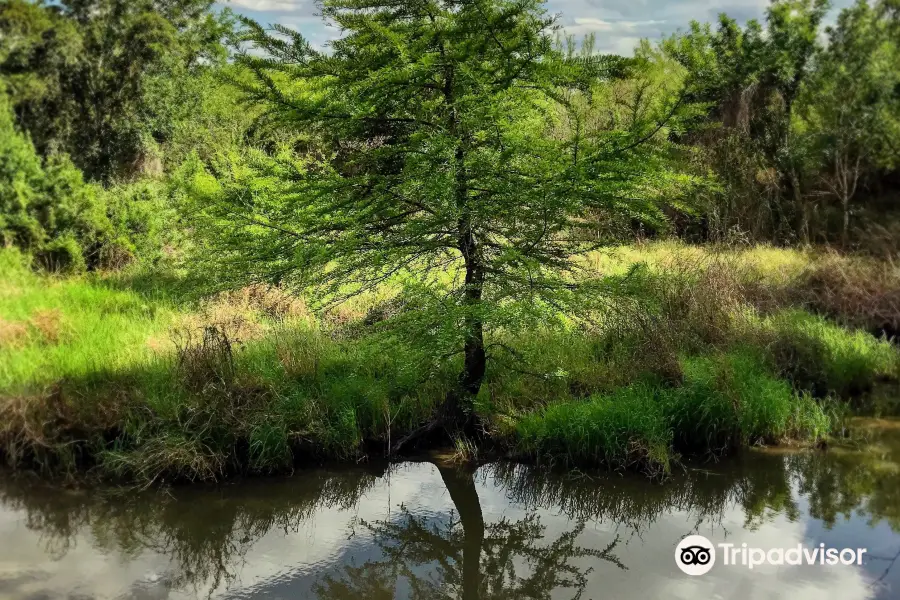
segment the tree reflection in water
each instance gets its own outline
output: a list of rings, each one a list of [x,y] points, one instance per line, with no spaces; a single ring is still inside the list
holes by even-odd
[[[613,552],[619,540],[618,536],[603,549],[580,547],[576,540],[584,528],[583,522],[548,543],[539,515],[532,513],[517,521],[505,519],[486,525],[474,481],[474,472],[450,466],[436,465],[457,512],[452,520],[443,523],[414,515],[404,508],[398,520],[363,523],[384,555],[382,559],[369,561],[361,566],[347,566],[340,576],[327,575],[314,589],[321,599],[375,598],[394,598],[400,580],[409,583],[411,599],[452,599],[549,598],[555,590],[570,590],[572,598],[580,598],[593,568],[577,566],[578,559],[604,560],[625,569]]]

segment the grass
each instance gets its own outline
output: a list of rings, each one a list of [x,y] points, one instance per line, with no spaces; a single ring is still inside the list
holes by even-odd
[[[636,465],[653,473],[667,473],[671,470],[672,450],[689,453],[718,452],[758,443],[776,443],[785,439],[817,440],[829,432],[829,421],[825,411],[810,395],[795,392],[788,383],[771,375],[760,357],[748,352],[688,358],[682,361],[685,377],[682,386],[668,386],[645,380],[606,394],[594,395],[585,400],[558,401],[541,410],[523,416],[515,425],[515,447],[524,455],[578,463],[603,464],[626,468]]]
[[[763,331],[772,337],[772,350],[775,362],[781,369],[783,374],[799,388],[806,389],[819,396],[833,395],[848,398],[870,390],[873,384],[879,381],[896,379],[898,374],[898,361],[896,348],[885,340],[876,338],[865,331],[842,328],[820,316],[810,314],[802,310],[790,309],[775,314],[767,318],[762,324]]]
[[[276,473],[310,460],[354,460],[386,453],[392,442],[428,420],[454,384],[458,358],[435,364],[423,360],[421,349],[378,334],[377,322],[394,310],[385,291],[358,298],[319,318],[310,314],[303,300],[260,285],[211,298],[197,299],[184,277],[143,272],[100,274],[64,279],[36,275],[17,251],[2,250],[0,260],[0,451],[9,465],[56,474],[88,471],[101,476],[148,482],[163,480],[214,480],[238,473]],[[591,277],[605,277],[618,294],[617,309],[597,316],[595,326],[531,330],[517,335],[495,331],[490,341],[509,351],[496,353],[475,406],[494,448],[522,458],[638,469],[655,474],[668,472],[680,455],[722,454],[750,444],[792,441],[814,442],[827,435],[837,397],[850,402],[878,383],[898,380],[900,355],[893,344],[851,324],[856,322],[802,300],[812,272],[840,260],[845,273],[852,271],[851,259],[763,247],[723,251],[660,242],[584,257]],[[479,440],[460,438],[453,441],[458,460],[483,454]]]

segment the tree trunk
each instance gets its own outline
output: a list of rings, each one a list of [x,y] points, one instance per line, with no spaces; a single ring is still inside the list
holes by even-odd
[[[476,237],[468,195],[467,176],[465,170],[465,153],[461,141],[455,153],[456,179],[454,192],[456,204],[460,214],[457,226],[457,248],[461,252],[466,270],[463,300],[465,311],[462,324],[464,336],[463,346],[464,364],[456,385],[447,395],[435,418],[402,438],[390,450],[391,454],[396,454],[407,444],[440,428],[451,434],[457,433],[474,434],[477,421],[474,411],[474,399],[478,395],[486,373],[486,358],[482,304],[485,273],[481,248]],[[455,132],[455,124],[451,123],[451,130]]]
[[[473,433],[476,423],[474,408],[474,399],[479,392],[486,372],[486,355],[484,343],[482,301],[485,273],[481,246],[477,237],[469,195],[468,176],[466,168],[466,136],[461,131],[453,90],[454,73],[452,67],[446,69],[443,93],[449,110],[446,130],[457,140],[454,156],[455,179],[453,193],[458,214],[456,247],[461,253],[465,267],[465,288],[463,294],[465,313],[463,319],[464,341],[463,345],[464,365],[455,387],[446,397],[435,419],[402,438],[391,451],[394,455],[407,443],[442,427],[451,433],[462,432]]]
[[[467,428],[474,423],[473,406],[475,396],[479,393],[486,371],[486,357],[483,332],[482,299],[485,273],[481,255],[482,251],[475,234],[468,194],[468,185],[465,162],[465,153],[461,142],[455,153],[456,173],[455,200],[460,213],[458,225],[458,248],[463,257],[466,271],[463,302],[465,307],[464,326],[464,367],[459,376],[457,389],[448,400],[448,409],[455,418],[462,418],[462,422],[456,424]]]
[[[484,520],[473,478],[473,473],[452,467],[436,465],[457,511],[464,534],[462,564],[462,600],[478,600],[481,584],[480,560],[485,532]]]
[[[467,268],[465,300],[470,313],[466,315],[465,324],[466,337],[464,347],[464,368],[459,381],[460,391],[471,400],[478,394],[486,372],[486,354],[484,344],[482,317],[479,313],[480,309],[484,276],[482,271],[477,267],[471,269]]]
[[[842,199],[843,216],[842,239],[842,244],[845,250],[847,249],[849,238],[849,224],[850,220],[849,205],[849,197],[845,194]]]
[[[805,245],[809,245],[810,241],[810,222],[809,207],[803,195],[798,177],[795,170],[791,167],[789,179],[795,205],[799,208],[800,216],[800,221],[798,229],[801,241]]]

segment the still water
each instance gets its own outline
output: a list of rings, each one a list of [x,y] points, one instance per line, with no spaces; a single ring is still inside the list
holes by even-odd
[[[491,464],[467,472],[426,462],[300,472],[290,478],[248,481],[214,488],[183,487],[166,491],[68,490],[0,475],[0,598],[22,599],[296,598],[428,598],[606,598],[851,599],[900,597],[900,420],[859,420],[857,442],[822,452],[752,451],[735,460],[687,468],[663,485],[632,476],[551,472],[521,465]],[[716,544],[725,542],[769,549],[820,545],[868,549],[861,566],[827,565],[732,567],[716,564],[708,574],[691,578],[677,569],[674,558],[675,545],[687,534],[701,534]]]

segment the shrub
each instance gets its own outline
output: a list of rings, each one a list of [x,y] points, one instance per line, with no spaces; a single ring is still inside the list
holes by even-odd
[[[170,206],[166,185],[156,181],[145,181],[103,189],[85,182],[82,172],[65,155],[51,155],[43,161],[29,139],[15,128],[13,116],[4,92],[0,87],[0,244],[17,246],[34,255],[36,263],[47,270],[73,272],[95,267],[119,268],[139,257],[154,262],[165,247],[176,242],[173,224],[177,215]]]
[[[175,226],[178,216],[169,200],[167,187],[162,181],[144,180],[135,183],[112,186],[103,192],[103,198],[110,224],[110,232],[101,249],[98,258],[99,265],[105,268],[118,268],[137,259],[152,264],[161,258],[165,249],[179,244],[178,234],[179,228]]]
[[[35,250],[35,260],[39,266],[48,271],[55,272],[83,272],[86,268],[86,263],[82,246],[76,238],[70,233],[66,233],[61,236],[48,241]]]
[[[85,183],[80,171],[65,156],[52,156],[43,162],[28,139],[15,129],[11,110],[2,89],[0,89],[0,240],[7,245],[14,245],[34,253],[44,267],[56,270],[76,271],[83,270],[86,264],[86,257],[108,233],[109,225],[96,187]]]

